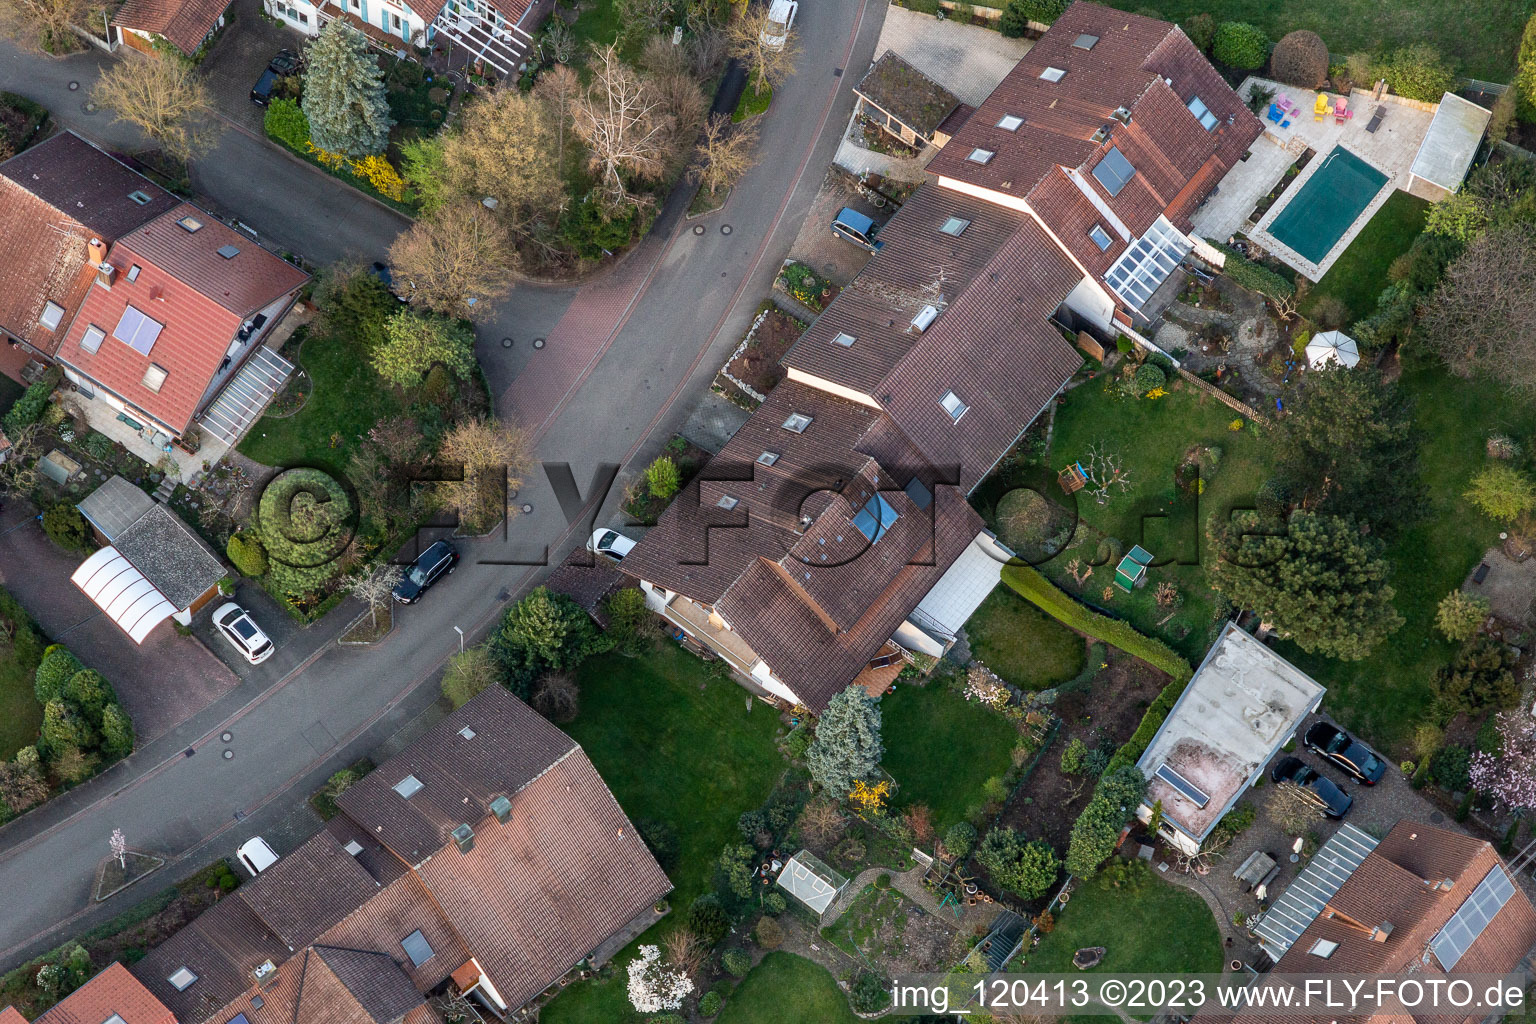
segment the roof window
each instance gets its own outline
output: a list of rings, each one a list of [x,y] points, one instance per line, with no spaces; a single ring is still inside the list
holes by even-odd
[[[973,149],[966,159],[970,162],[982,165],[986,165],[995,155],[994,151],[978,147]]]
[[[163,327],[160,323],[151,319],[133,306],[127,305],[117,325],[112,332],[114,337],[127,344],[136,351],[144,355],[149,355]]]
[[[198,980],[198,976],[186,966],[181,966],[167,978],[168,982],[178,991],[184,991]]]
[[[192,216],[188,215],[178,219],[177,224],[190,233],[194,233],[200,230],[203,226],[202,222]]]
[[[435,955],[432,948],[420,930],[416,930],[401,940],[402,947],[411,960],[414,966],[419,967]]]
[[[240,252],[239,248],[231,244],[226,244],[217,250],[218,255],[227,260],[232,259]]]
[[[423,788],[423,783],[413,775],[408,775],[391,788],[404,799],[408,799]]]
[[[964,232],[971,222],[963,218],[950,216],[940,228],[940,232],[958,237]]]
[[[844,332],[838,332],[832,340],[832,343],[841,347],[851,348],[857,339],[853,336]]]
[[[1107,251],[1111,243],[1111,238],[1101,225],[1096,224],[1089,230],[1089,236],[1101,251]]]
[[[734,510],[739,504],[739,499],[729,494],[722,494],[716,503],[716,506],[727,511]]]
[[[40,325],[50,330],[57,329],[61,322],[64,312],[63,307],[49,300],[45,305],[44,309],[39,318]]]
[[[141,190],[136,190],[128,194],[128,198],[137,205],[147,205],[151,200],[151,196]]]
[[[1024,122],[1024,118],[1011,114],[1003,116],[997,123],[997,127],[1011,132],[1017,130]]]
[[[1135,169],[1116,147],[1111,147],[1094,167],[1092,173],[1110,196],[1114,198],[1135,175]]]
[[[792,413],[782,424],[783,428],[792,432],[799,433],[804,433],[813,421],[813,418],[801,413]]]
[[[1218,122],[1217,116],[1211,112],[1199,97],[1195,96],[1191,98],[1187,106],[1190,111],[1207,131],[1213,130]]]
[[[866,503],[862,510],[853,518],[853,525],[872,543],[878,542],[892,525],[898,520],[899,515],[895,510],[877,491]]]
[[[771,467],[779,460],[779,453],[768,451],[763,451],[757,459],[756,462],[766,467]]]
[[[142,379],[142,384],[151,391],[158,393],[161,389],[168,375],[167,369],[157,364],[151,363],[146,369]]]
[[[1339,946],[1338,942],[1330,940],[1319,938],[1314,943],[1308,951],[1311,955],[1326,959],[1330,957]]]
[[[917,509],[926,509],[932,503],[933,497],[932,493],[919,477],[914,477],[902,488]]]
[[[1091,50],[1099,40],[1099,36],[1085,33],[1078,35],[1072,46],[1084,50]]]
[[[477,735],[474,729],[469,726],[465,726],[457,733],[463,738],[467,740],[471,740]]]
[[[947,413],[951,416],[952,420],[958,422],[968,409],[968,405],[951,390],[947,392],[940,400],[940,404]]]
[[[1048,67],[1042,71],[1039,77],[1044,80],[1053,83],[1058,82],[1065,76],[1066,70],[1054,67]]]
[[[105,331],[94,325],[89,325],[79,343],[82,350],[88,353],[93,353],[97,352],[105,336]]]
[[[136,281],[141,271],[141,267],[135,264],[131,265],[126,275],[126,280],[132,282]]]
[[[344,851],[355,857],[359,855],[363,852],[363,846],[354,839],[347,842],[343,847]]]

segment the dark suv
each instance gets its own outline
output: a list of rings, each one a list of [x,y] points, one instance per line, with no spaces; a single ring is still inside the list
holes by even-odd
[[[393,590],[394,599],[400,603],[409,604],[420,599],[421,595],[441,577],[452,572],[460,556],[454,547],[447,541],[438,541],[424,550]]]
[[[284,48],[271,60],[250,92],[251,101],[262,106],[268,105],[280,79],[298,72],[301,66],[301,58],[293,51]]]

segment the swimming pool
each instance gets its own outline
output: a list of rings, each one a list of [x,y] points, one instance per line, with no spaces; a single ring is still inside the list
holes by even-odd
[[[1324,159],[1322,164],[1270,224],[1268,233],[1312,263],[1320,263],[1388,181],[1388,176],[1341,146],[1336,146]]]

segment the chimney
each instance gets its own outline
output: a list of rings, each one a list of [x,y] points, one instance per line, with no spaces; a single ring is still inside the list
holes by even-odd
[[[99,238],[93,237],[88,241],[88,246],[90,262],[93,267],[99,267],[105,259],[107,254],[107,245]]]
[[[1370,935],[1371,942],[1385,943],[1393,931],[1393,925],[1389,922],[1384,921],[1373,929]]]
[[[489,808],[496,817],[499,823],[506,824],[510,819],[512,807],[509,799],[505,796],[499,796],[492,801]]]
[[[468,853],[474,848],[474,830],[467,824],[462,824],[453,830],[452,836],[461,852]]]
[[[106,289],[110,290],[115,278],[115,269],[112,264],[105,262],[101,262],[98,266],[97,284]]]

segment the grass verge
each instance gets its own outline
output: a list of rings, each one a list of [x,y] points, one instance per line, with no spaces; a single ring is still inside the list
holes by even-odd
[[[743,90],[737,106],[732,115],[733,122],[740,122],[763,113],[767,110],[771,102],[773,92],[771,85],[759,93],[749,82]]]

